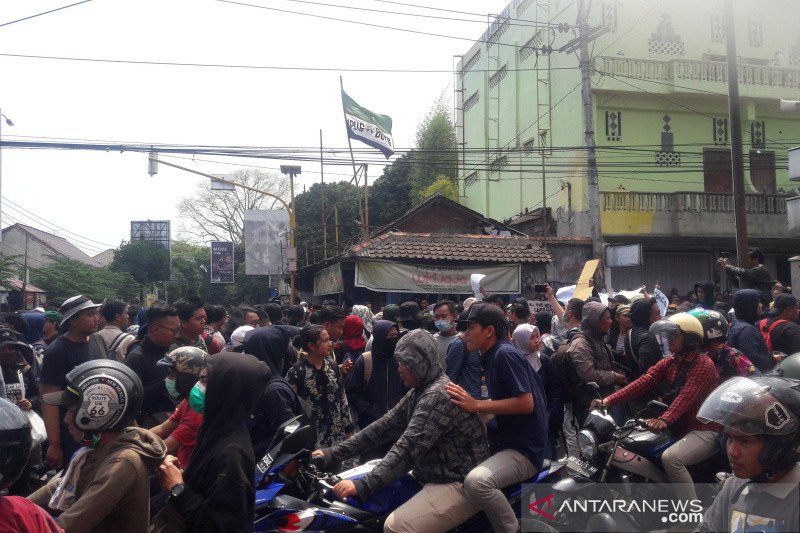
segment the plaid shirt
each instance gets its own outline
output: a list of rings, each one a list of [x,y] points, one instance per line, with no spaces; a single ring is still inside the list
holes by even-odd
[[[606,398],[607,405],[626,402],[638,398],[654,388],[660,383],[673,384],[684,366],[693,365],[686,375],[686,381],[665,413],[660,418],[682,435],[694,430],[717,430],[716,425],[702,423],[696,418],[699,408],[708,395],[716,388],[719,378],[715,365],[707,355],[692,352],[680,358],[673,355],[663,358],[638,379]]]

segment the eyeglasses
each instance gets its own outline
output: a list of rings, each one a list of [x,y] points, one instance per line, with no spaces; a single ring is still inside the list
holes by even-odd
[[[181,332],[181,328],[179,327],[174,329],[170,329],[164,326],[157,324],[153,324],[154,329],[156,327],[170,331],[176,336],[179,336]]]

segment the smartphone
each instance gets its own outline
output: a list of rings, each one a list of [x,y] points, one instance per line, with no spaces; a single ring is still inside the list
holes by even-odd
[[[545,284],[534,284],[534,292],[539,293],[546,293],[547,291],[547,285]]]

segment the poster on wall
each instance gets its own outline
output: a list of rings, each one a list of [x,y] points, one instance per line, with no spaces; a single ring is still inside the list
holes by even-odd
[[[336,263],[318,272],[314,277],[314,296],[321,296],[341,293],[344,289],[340,263]]]
[[[434,293],[447,294],[473,294],[470,282],[471,274],[478,273],[486,275],[479,284],[487,293],[500,294],[518,294],[520,290],[520,264],[485,266],[444,267],[401,263],[389,261],[358,261],[356,265],[355,286],[381,292]]]
[[[213,241],[211,244],[211,283],[234,283],[234,246],[232,242],[225,242]]]

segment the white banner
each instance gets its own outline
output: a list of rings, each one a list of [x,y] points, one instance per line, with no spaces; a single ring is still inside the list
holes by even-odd
[[[667,297],[659,288],[655,288],[653,295],[659,307],[660,313],[663,318],[666,314],[669,303],[669,301]]]
[[[336,263],[316,273],[314,277],[314,296],[321,296],[341,293],[344,289],[340,263]]]
[[[520,294],[520,264],[489,266],[442,267],[406,264],[394,262],[358,261],[356,265],[355,286],[381,292],[471,294],[470,277],[472,273],[478,272],[485,275],[480,285],[489,293],[502,294]]]

